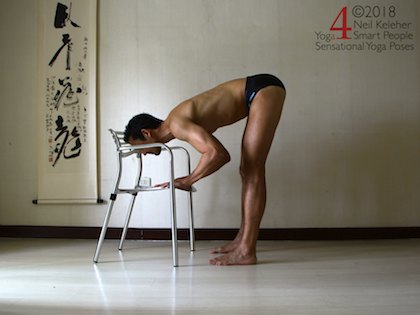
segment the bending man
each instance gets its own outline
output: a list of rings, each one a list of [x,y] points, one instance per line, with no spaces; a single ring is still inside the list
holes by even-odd
[[[253,264],[257,263],[256,246],[260,223],[265,209],[266,195],[265,164],[281,114],[286,92],[283,84],[276,76],[264,74],[229,81],[183,102],[176,106],[163,121],[147,114],[140,114],[131,119],[125,130],[125,141],[133,145],[157,142],[165,143],[175,138],[188,142],[200,153],[201,157],[196,167],[190,175],[175,180],[176,189],[190,190],[192,185],[199,180],[215,172],[230,160],[230,155],[223,145],[212,135],[218,128],[232,124],[247,117],[247,121],[242,140],[240,173],[242,180],[242,220],[240,229],[234,241],[211,252],[222,255],[210,260],[211,265],[230,265]],[[160,154],[159,148],[141,150],[143,154]]]

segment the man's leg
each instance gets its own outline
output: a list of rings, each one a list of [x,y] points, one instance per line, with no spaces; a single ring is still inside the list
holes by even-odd
[[[266,197],[265,164],[280,117],[285,96],[284,90],[278,87],[271,86],[259,91],[251,106],[249,115],[242,142],[241,174],[242,178],[242,221],[240,230],[235,240],[231,243],[214,251],[215,252],[224,252],[228,254],[210,260],[210,264],[221,265],[254,264],[257,262],[256,253],[256,244],[259,230],[259,226],[265,209]]]

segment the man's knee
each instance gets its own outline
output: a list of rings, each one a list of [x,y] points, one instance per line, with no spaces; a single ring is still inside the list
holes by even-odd
[[[240,166],[240,173],[242,180],[257,180],[265,177],[265,165],[261,165],[257,163],[242,163]]]

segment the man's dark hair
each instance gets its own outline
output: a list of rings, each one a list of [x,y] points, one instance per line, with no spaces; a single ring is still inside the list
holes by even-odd
[[[124,134],[124,142],[128,142],[130,138],[134,140],[146,140],[141,131],[143,129],[157,129],[161,125],[163,121],[151,115],[143,113],[135,116],[131,119],[126,127]]]

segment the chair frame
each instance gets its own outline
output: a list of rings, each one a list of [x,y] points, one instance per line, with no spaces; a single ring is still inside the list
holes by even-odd
[[[178,150],[182,151],[186,154],[188,170],[188,174],[191,174],[190,157],[189,152],[184,148],[180,146],[176,146],[170,147],[162,143],[157,143],[138,145],[133,146],[127,143],[123,140],[124,132],[109,129],[116,145],[117,151],[116,150],[118,162],[117,165],[118,170],[113,191],[110,196],[110,200],[96,248],[93,260],[96,264],[99,260],[99,257],[106,233],[113,208],[118,194],[130,194],[132,195],[126,217],[125,222],[118,249],[122,251],[136,198],[139,192],[147,192],[165,190],[169,190],[170,194],[171,230],[172,242],[172,249],[173,267],[179,267],[177,231],[177,227],[176,204],[174,179],[174,158],[173,151]],[[143,168],[142,157],[138,150],[159,147],[164,151],[168,152],[169,158],[169,187],[165,188],[157,187],[148,187],[140,186],[140,182]],[[120,188],[120,183],[122,175],[122,169],[123,159],[136,153],[138,160],[138,170],[134,188]],[[195,251],[194,221],[193,216],[192,191],[188,192],[189,220],[190,244],[190,251]]]

